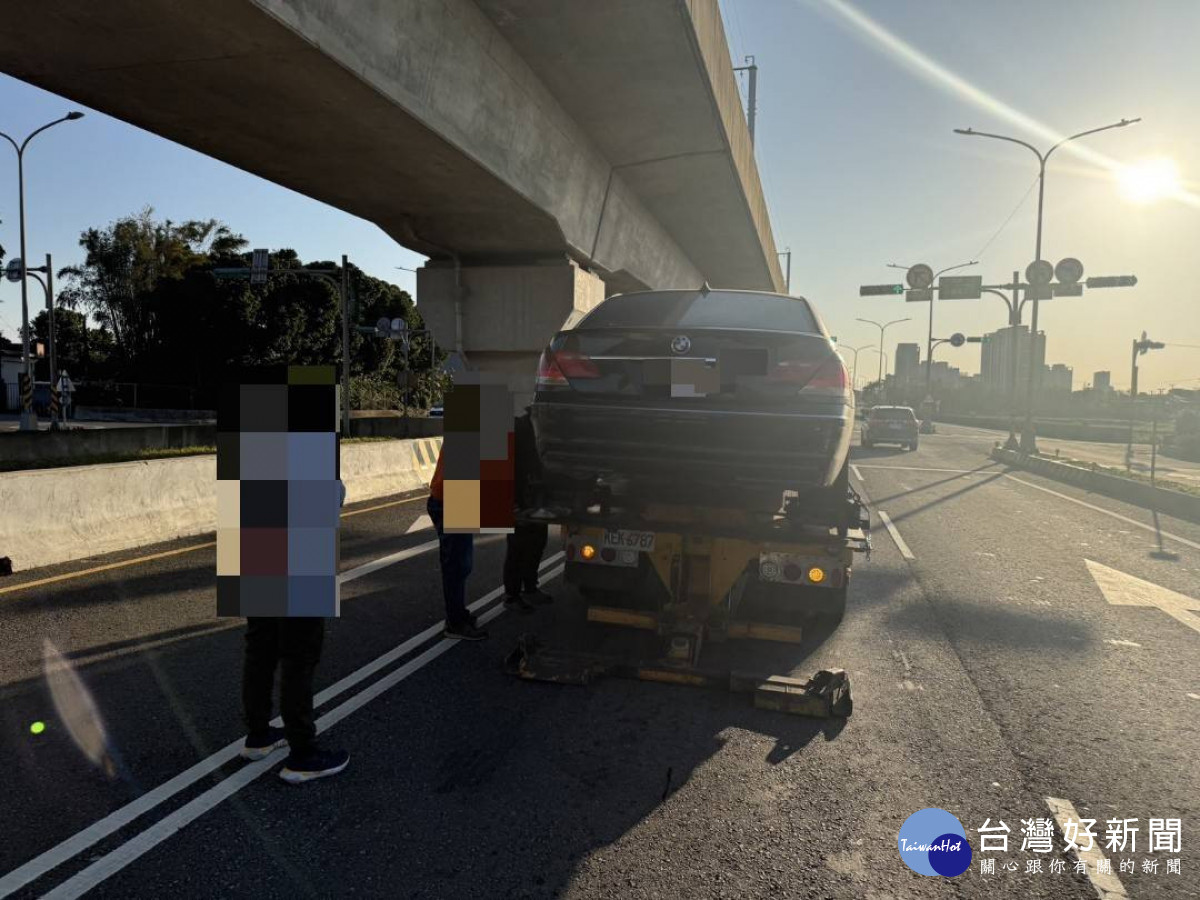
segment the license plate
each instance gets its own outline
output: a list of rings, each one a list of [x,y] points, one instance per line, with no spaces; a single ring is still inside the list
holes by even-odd
[[[620,529],[606,529],[603,541],[603,546],[625,549],[632,549],[645,552],[653,552],[655,545],[655,532]]]

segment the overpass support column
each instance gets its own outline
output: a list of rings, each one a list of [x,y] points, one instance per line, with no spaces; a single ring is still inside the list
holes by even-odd
[[[568,260],[512,265],[462,265],[438,260],[429,262],[417,272],[417,306],[440,347],[452,352],[460,336],[462,348],[473,369],[505,374],[514,397],[515,413],[532,402],[538,357],[555,332],[571,325],[606,297],[603,280]],[[456,299],[461,302],[461,336],[456,335]]]

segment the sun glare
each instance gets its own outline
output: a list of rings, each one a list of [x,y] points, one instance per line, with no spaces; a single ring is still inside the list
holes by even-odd
[[[1117,177],[1120,188],[1125,197],[1135,203],[1144,204],[1179,193],[1181,185],[1178,170],[1174,162],[1166,158],[1155,158],[1141,161],[1118,170]]]

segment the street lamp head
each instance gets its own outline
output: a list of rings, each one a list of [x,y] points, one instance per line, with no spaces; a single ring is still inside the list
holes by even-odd
[[[79,111],[72,111],[66,115],[65,119],[72,121],[80,119],[84,117],[84,113]]]
[[[1117,127],[1123,127],[1140,122],[1142,117],[1131,119],[1123,119],[1119,122]]]
[[[952,130],[958,134],[967,135],[971,135],[975,133],[972,128],[961,129],[957,129],[957,128]]]

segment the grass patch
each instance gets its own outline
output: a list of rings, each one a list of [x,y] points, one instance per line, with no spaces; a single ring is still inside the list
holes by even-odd
[[[216,446],[189,446],[178,448],[148,448],[130,452],[49,458],[30,461],[12,460],[0,460],[0,472],[84,466],[216,454]],[[401,438],[381,436],[351,437],[342,441],[342,445],[405,440]]]

